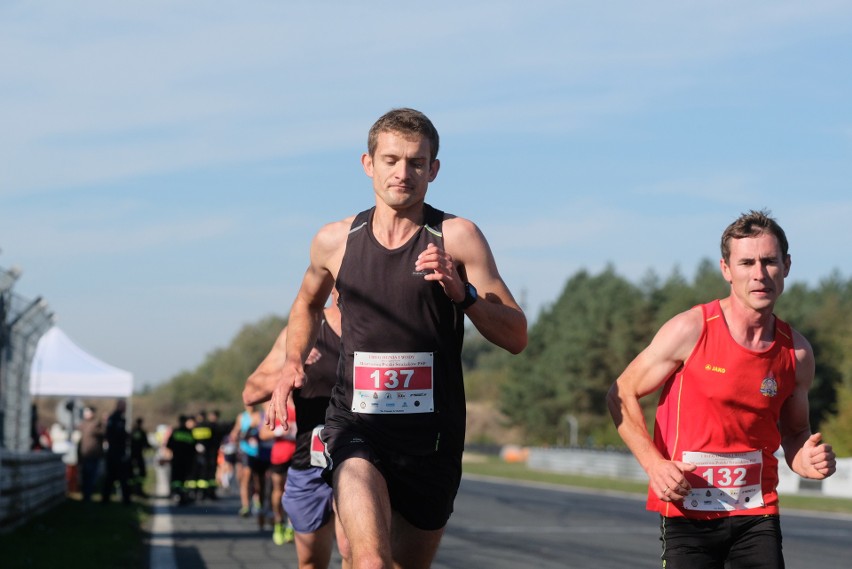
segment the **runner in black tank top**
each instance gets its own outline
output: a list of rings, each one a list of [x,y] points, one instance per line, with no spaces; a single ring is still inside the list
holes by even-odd
[[[321,326],[315,346],[322,356],[318,361],[305,367],[307,378],[303,387],[293,391],[293,398],[296,409],[297,443],[291,469],[306,469],[311,467],[310,442],[312,432],[315,427],[324,423],[329,401],[335,382],[340,349],[340,338],[325,320]]]
[[[306,378],[302,388],[293,391],[293,401],[296,409],[297,443],[292,465],[286,483],[283,505],[290,518],[295,534],[297,553],[301,565],[327,569],[331,556],[335,531],[332,490],[322,479],[322,465],[312,463],[315,430],[323,425],[331,393],[336,381],[336,373],[340,350],[340,338],[326,319],[322,321],[314,348],[319,354],[319,359],[305,366]],[[326,309],[326,315],[335,308]]]
[[[431,243],[443,248],[441,228],[445,213],[426,205],[423,227],[406,243],[396,250],[388,250],[378,243],[372,233],[371,224],[374,208],[360,213],[354,220],[336,283],[342,317],[342,353],[336,384],[326,419],[326,427],[351,424],[384,450],[422,456],[442,449],[452,453],[461,452],[464,440],[465,422],[464,390],[460,356],[463,337],[463,315],[450,300],[437,282],[423,280],[423,273],[413,271],[418,254]],[[404,376],[400,376],[395,388],[358,392],[353,403],[353,385],[355,352],[393,354],[432,353],[432,398],[417,396],[428,391],[428,386],[422,390],[404,390]],[[376,397],[398,403],[396,407],[384,407],[380,413],[359,412],[370,405],[378,405]],[[377,381],[387,385],[388,376],[383,372]]]
[[[289,394],[305,382],[304,362],[315,340],[325,299],[337,287],[342,318],[342,351],[337,380],[322,436],[330,463],[323,476],[333,481],[337,510],[345,539],[340,553],[355,565],[429,567],[436,553],[460,483],[465,420],[465,402],[460,359],[464,318],[469,319],[486,340],[512,353],[520,353],[527,345],[526,318],[498,271],[496,262],[484,235],[471,220],[445,214],[426,205],[424,196],[440,170],[438,132],[426,115],[413,109],[393,109],[378,119],[369,130],[367,150],[360,158],[365,174],[370,178],[376,207],[358,215],[324,225],[312,240],[309,265],[290,311],[291,334],[287,337],[283,369],[269,401],[272,417],[286,419]]]
[[[306,379],[302,387],[291,392],[296,418],[296,448],[286,476],[285,491],[281,500],[290,522],[287,527],[276,528],[284,542],[294,541],[301,566],[328,567],[334,542],[335,531],[332,490],[322,478],[324,463],[320,463],[323,456],[322,445],[314,435],[324,424],[326,411],[337,376],[337,367],[340,351],[340,338],[335,330],[340,326],[336,302],[332,306],[325,308],[314,346],[305,364]],[[288,326],[279,335],[269,353],[247,380],[243,395],[244,399],[253,403],[268,400],[276,384],[283,363]]]

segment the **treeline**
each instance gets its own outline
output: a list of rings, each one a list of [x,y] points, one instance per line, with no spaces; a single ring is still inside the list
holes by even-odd
[[[286,319],[274,315],[268,316],[256,323],[245,325],[235,336],[228,347],[216,349],[207,355],[201,365],[193,371],[183,371],[168,381],[134,396],[134,414],[144,416],[148,425],[159,424],[173,424],[179,415],[185,413],[195,413],[201,410],[219,409],[223,420],[234,419],[243,409],[241,394],[247,377],[253,372],[269,351],[278,335],[286,323]]]
[[[538,314],[529,331],[529,345],[521,355],[512,356],[483,340],[471,326],[463,353],[468,400],[489,403],[509,426],[522,428],[526,444],[566,445],[570,440],[569,420],[576,425],[579,444],[596,446],[621,445],[604,403],[608,388],[635,355],[649,343],[657,329],[672,316],[695,305],[728,295],[729,286],[720,275],[718,264],[705,259],[690,280],[676,270],[664,279],[650,271],[639,283],[630,282],[610,267],[595,275],[583,270],[570,277],[556,301]],[[815,287],[789,283],[776,308],[778,314],[806,336],[813,346],[816,358],[816,375],[810,394],[812,428],[821,430],[841,456],[852,456],[852,282],[834,274]],[[173,421],[179,413],[214,407],[221,410],[224,418],[234,417],[242,410],[241,393],[246,377],[256,368],[287,321],[283,317],[271,316],[242,328],[228,347],[212,351],[195,371],[184,371],[166,383],[135,397],[134,404],[148,424]],[[655,400],[645,401],[648,421],[652,425]],[[476,433],[477,442],[487,442],[488,433]]]

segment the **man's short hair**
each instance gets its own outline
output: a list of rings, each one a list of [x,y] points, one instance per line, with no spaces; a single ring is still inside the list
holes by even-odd
[[[368,154],[373,157],[376,150],[379,134],[383,132],[391,132],[398,133],[405,137],[422,136],[430,142],[430,162],[434,162],[438,155],[439,143],[439,136],[437,131],[430,119],[420,112],[409,108],[396,108],[386,113],[375,122],[368,133]]]
[[[752,210],[743,214],[727,227],[721,238],[721,255],[727,264],[730,260],[730,239],[739,239],[758,236],[764,234],[770,234],[775,236],[781,249],[782,258],[786,258],[788,254],[788,242],[784,231],[771,215],[769,211],[764,209],[759,211]]]

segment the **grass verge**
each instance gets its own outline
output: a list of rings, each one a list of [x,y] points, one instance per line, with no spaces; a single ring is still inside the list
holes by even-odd
[[[117,569],[147,569],[146,527],[151,517],[151,505],[147,499],[134,496],[129,505],[123,505],[117,492],[109,504],[100,503],[100,494],[96,493],[91,502],[83,502],[80,492],[70,492],[64,502],[8,533],[0,534],[0,567],[6,568]],[[149,467],[142,489],[151,496],[155,485],[154,469]]]
[[[464,464],[464,473],[491,476],[513,480],[540,482],[591,489],[624,491],[644,495],[647,491],[647,484],[643,483],[614,479],[590,477],[533,470],[527,467],[525,463],[508,463],[496,456],[474,455],[467,455]],[[785,495],[780,496],[782,511],[789,509],[852,514],[852,499],[811,495]]]
[[[129,505],[123,505],[119,500],[103,505],[99,500],[84,502],[77,496],[72,495],[56,507],[8,533],[0,534],[0,546],[3,567],[28,568],[60,568],[64,569],[87,568],[142,568],[146,557],[142,526],[149,515],[149,508],[145,502],[135,500]]]

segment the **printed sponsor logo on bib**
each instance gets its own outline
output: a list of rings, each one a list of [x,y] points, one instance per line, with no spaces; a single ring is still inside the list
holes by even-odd
[[[737,511],[758,508],[764,505],[761,487],[762,471],[762,455],[759,450],[739,453],[684,452],[682,461],[697,465],[696,471],[684,473],[692,488],[683,503],[685,509],[699,511]]]
[[[313,429],[311,438],[310,449],[310,462],[311,466],[326,468],[327,464],[327,461],[325,453],[325,445],[321,439],[321,435],[324,425],[318,425]]]
[[[400,352],[388,353],[354,352],[354,366],[352,412],[368,414],[394,414],[429,413],[434,411],[433,388],[433,352]]]

